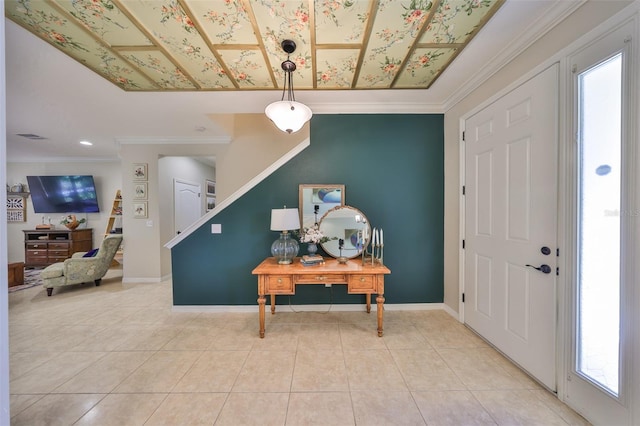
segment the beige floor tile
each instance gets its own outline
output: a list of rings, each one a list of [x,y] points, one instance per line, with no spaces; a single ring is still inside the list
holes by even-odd
[[[55,353],[43,352],[15,352],[10,354],[10,380],[14,380],[31,370],[43,364],[55,356]]]
[[[146,326],[138,328],[135,332],[129,335],[115,350],[122,351],[135,351],[140,350],[144,351],[159,350],[179,334],[182,329],[183,328],[170,325],[162,325],[158,326]]]
[[[54,394],[50,395],[46,395],[28,408],[11,418],[11,425],[15,426],[58,425],[64,426],[73,424],[96,405],[104,396],[96,394]]]
[[[274,316],[267,311],[265,339],[259,339],[257,306],[251,313],[207,312],[182,312],[172,307],[172,283],[121,283],[121,269],[111,274],[115,278],[99,287],[89,285],[61,289],[49,298],[41,287],[9,293],[10,374],[11,410],[15,424],[49,424],[53,415],[67,425],[87,411],[77,424],[122,425],[163,424],[270,425],[327,424],[493,424],[557,422],[584,426],[587,422],[444,311],[385,311],[385,337],[377,337],[375,312],[338,312],[327,306],[328,312],[286,312],[282,305]],[[66,412],[57,415],[61,406]]]
[[[425,350],[392,350],[391,353],[400,371],[406,382],[410,391],[431,390],[468,390],[465,385],[434,349],[427,349]]]
[[[400,391],[409,391],[406,384],[389,351],[387,350],[363,350],[361,351],[344,351],[345,360],[350,389],[352,390],[377,390]]]
[[[153,352],[147,352],[138,351],[134,352],[110,352],[63,384],[54,390],[57,393],[109,393],[135,370],[152,356]]]
[[[167,392],[169,393],[202,354],[202,352],[194,351],[161,351],[154,354],[118,386],[114,392],[119,393]]]
[[[253,426],[257,425],[274,426],[285,425],[289,396],[289,392],[279,393],[249,393],[242,392],[238,393],[230,393],[215,423],[215,426]]]
[[[251,350],[253,346],[259,339],[259,326],[256,316],[256,322],[255,327],[246,325],[244,323],[235,327],[231,327],[228,325],[223,328],[216,328],[209,343],[208,350]]]
[[[10,397],[10,413],[12,417],[20,413],[24,410],[32,405],[45,396],[46,395],[40,394],[36,394],[32,395],[28,394],[20,395],[16,394],[12,394]]]
[[[378,336],[377,330],[377,326],[373,326],[363,323],[354,323],[350,324],[340,324],[339,329],[342,346],[344,350],[380,349],[387,349],[387,347],[384,340]]]
[[[73,425],[78,426],[91,425],[102,426],[139,426],[144,424],[152,415],[164,400],[167,394],[150,394],[110,394],[105,397]]]
[[[465,391],[423,391],[412,393],[415,401],[421,412],[423,417],[429,425],[455,426],[463,425],[467,426],[478,425],[496,425],[495,421],[476,399],[471,392]]]
[[[424,425],[426,424],[411,394],[407,392],[367,391],[353,391],[351,395],[355,414],[356,424],[361,425],[392,425],[396,426],[407,425]]]
[[[290,392],[295,357],[295,353],[290,351],[252,351],[249,355],[237,378],[232,390],[234,392]]]
[[[341,349],[341,338],[338,323],[333,324],[313,323],[303,323],[300,327],[300,332],[298,340],[298,349],[304,350]]]
[[[167,396],[167,397],[144,425],[149,426],[198,426],[213,425],[221,410],[227,398],[228,393],[175,393]]]
[[[77,345],[69,348],[70,350],[77,351],[84,351],[88,352],[95,351],[112,351],[117,349],[125,341],[139,331],[140,327],[136,326],[129,326],[121,324],[114,324],[114,325],[103,330],[85,339]]]
[[[298,393],[294,392],[290,394],[288,410],[285,424],[293,426],[302,425],[306,425],[310,426],[315,425],[321,426],[330,425],[340,426],[355,425],[354,415],[349,392],[308,392]]]
[[[255,339],[252,348],[255,350],[288,350],[293,351],[297,350],[300,333],[300,324],[269,324],[266,328],[265,338]],[[256,336],[258,332],[258,328],[255,328]]]
[[[552,410],[537,396],[528,390],[496,390],[492,391],[472,391],[475,397],[496,421],[499,425],[543,425],[547,426],[568,424],[562,418]]]
[[[438,349],[437,351],[447,364],[467,387],[470,390],[514,389],[523,389],[527,388],[527,384],[523,384],[519,379],[511,375],[494,360],[490,354],[493,349],[485,348],[464,348],[462,349]]]
[[[210,346],[215,334],[215,330],[210,328],[188,326],[181,329],[179,333],[162,347],[162,350],[190,350],[194,351],[201,350],[205,350]]]
[[[585,419],[565,404],[549,391],[542,389],[538,390],[530,390],[530,392],[541,400],[541,401],[570,425],[579,426],[587,426],[591,424]]]
[[[438,348],[465,348],[488,347],[486,343],[474,333],[460,323],[445,321],[447,322],[426,323],[421,332],[433,347]]]
[[[230,392],[246,360],[249,353],[248,351],[205,351],[178,383],[173,390],[173,392]]]
[[[402,323],[385,323],[383,340],[388,349],[432,349],[432,347],[424,336],[415,325]]]
[[[299,350],[296,355],[291,392],[314,391],[348,391],[349,387],[344,359],[342,351],[338,350]]]
[[[52,392],[56,388],[64,383],[81,371],[105,355],[105,353],[95,352],[90,353],[84,352],[67,352],[58,354],[45,363],[10,382],[10,392],[13,394],[23,394],[46,393]]]

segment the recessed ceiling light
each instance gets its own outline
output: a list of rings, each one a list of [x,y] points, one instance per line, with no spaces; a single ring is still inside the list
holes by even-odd
[[[93,143],[89,141],[85,140],[83,140],[79,142],[80,144],[89,146],[93,145]]]

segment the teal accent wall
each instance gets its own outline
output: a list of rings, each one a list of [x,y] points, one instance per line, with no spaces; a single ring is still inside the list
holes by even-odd
[[[385,246],[384,261],[391,271],[385,280],[385,303],[443,303],[444,169],[444,118],[443,114],[421,115],[315,115],[311,121],[310,146],[172,249],[172,264],[174,305],[257,305],[257,279],[251,272],[270,252],[270,245],[279,235],[269,230],[271,208],[298,207],[298,184],[345,184],[345,204],[358,208],[367,216],[372,226],[383,229]],[[346,286],[338,285],[326,288],[322,285],[298,286],[290,300],[291,304],[364,303],[364,295],[347,295]],[[221,223],[223,234],[210,234],[211,223]],[[289,303],[289,296],[278,296],[277,303]],[[301,244],[301,254],[307,245]]]

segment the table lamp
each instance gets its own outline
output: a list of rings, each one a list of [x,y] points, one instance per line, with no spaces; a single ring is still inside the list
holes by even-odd
[[[291,237],[289,231],[301,228],[298,209],[294,208],[287,209],[286,206],[282,209],[272,209],[271,216],[271,224],[270,229],[273,231],[282,231],[278,240],[274,241],[271,247],[271,253],[277,259],[279,264],[291,264],[298,252],[299,248],[297,241]]]

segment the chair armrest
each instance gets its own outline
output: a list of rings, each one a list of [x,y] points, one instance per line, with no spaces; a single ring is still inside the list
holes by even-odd
[[[76,252],[72,254],[72,258],[74,259],[78,258],[82,258],[87,252]]]

